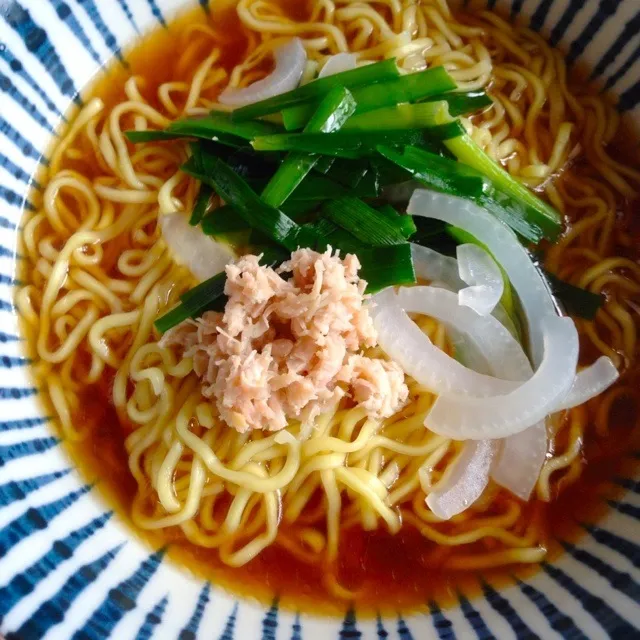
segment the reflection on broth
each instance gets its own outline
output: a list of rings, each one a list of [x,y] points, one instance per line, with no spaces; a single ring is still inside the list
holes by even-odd
[[[534,570],[537,563],[560,552],[560,541],[577,536],[583,523],[597,520],[615,490],[611,480],[633,464],[639,376],[636,339],[640,285],[639,239],[633,216],[640,174],[634,150],[626,147],[614,105],[569,80],[563,56],[536,34],[487,11],[452,14],[444,0],[414,4],[243,0],[238,3],[222,2],[177,19],[167,29],[146,35],[127,55],[128,67],[113,65],[85,96],[86,105],[61,135],[42,178],[44,192],[31,194],[36,210],[25,214],[21,251],[26,257],[16,300],[42,396],[75,461],[151,545],[169,544],[169,554],[194,572],[242,593],[268,601],[277,593],[285,605],[320,611],[342,611],[350,601],[364,611],[416,609],[433,600],[444,606],[479,589],[479,577],[497,585]],[[245,87],[271,73],[273,51],[294,35],[303,39],[311,75],[334,53],[356,51],[359,63],[394,57],[403,72],[444,65],[462,91],[487,89],[494,105],[462,120],[472,139],[490,156],[559,211],[568,225],[557,242],[541,244],[545,268],[563,280],[606,298],[592,321],[576,317],[582,366],[607,355],[621,374],[619,381],[595,399],[548,419],[549,450],[528,503],[492,481],[470,507],[444,522],[425,504],[425,497],[450,470],[465,444],[424,428],[424,420],[438,397],[407,376],[408,401],[390,416],[372,416],[348,398],[322,413],[301,447],[260,429],[240,433],[219,420],[213,399],[205,397],[191,360],[180,348],[162,345],[153,323],[197,282],[187,268],[175,261],[156,224],[159,216],[194,209],[200,182],[179,169],[191,154],[188,140],[152,141],[132,145],[123,131],[164,128],[177,118],[207,114],[225,87]],[[415,320],[436,347],[451,355],[455,352],[447,326],[423,315]],[[362,352],[373,359],[385,357],[379,347]],[[288,429],[300,436],[299,420]]]

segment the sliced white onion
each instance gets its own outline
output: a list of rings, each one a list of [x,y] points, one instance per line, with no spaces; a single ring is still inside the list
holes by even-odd
[[[338,53],[338,54],[331,56],[324,65],[318,75],[318,79],[354,69],[356,68],[357,56],[352,53]]]
[[[547,453],[548,442],[545,421],[541,421],[517,434],[512,435],[501,440],[502,446],[491,471],[491,477],[495,482],[523,500],[528,500],[536,484]]]
[[[489,372],[497,379],[501,378],[499,385],[504,390],[513,389],[517,384],[506,385],[506,380],[520,382],[530,377],[532,373],[531,366],[521,346],[501,323],[492,316],[482,316],[469,307],[460,307],[456,294],[441,288],[427,286],[401,287],[397,294],[397,302],[407,313],[419,313],[430,316],[468,336],[489,364],[500,363]]]
[[[479,373],[487,375],[492,375],[487,360],[473,339],[468,335],[450,326],[447,326],[447,333],[453,347],[455,358],[465,366]]]
[[[273,72],[266,77],[243,88],[227,88],[220,95],[218,99],[220,103],[237,107],[255,103],[260,101],[286,92],[295,89],[298,85],[304,71],[307,56],[302,41],[298,38],[292,38],[290,41],[274,50],[275,67]]]
[[[619,374],[613,362],[607,356],[601,356],[596,362],[577,373],[573,383],[568,393],[555,408],[555,411],[559,411],[572,408],[582,404],[593,398],[601,393],[611,386],[618,378]]]
[[[556,312],[553,300],[545,282],[514,233],[498,220],[474,203],[455,197],[419,189],[414,192],[407,209],[409,214],[442,220],[464,229],[485,245],[508,275],[513,286],[519,297],[527,320],[533,360],[536,366],[540,364],[544,352],[543,348],[542,317],[549,315],[555,316]]]
[[[159,221],[163,237],[177,262],[189,268],[193,275],[201,281],[211,277],[224,270],[225,266],[237,257],[228,245],[217,242],[203,233],[199,227],[190,226],[185,213],[171,213],[159,216]]]
[[[514,383],[478,373],[466,367],[435,346],[412,320],[398,303],[398,298],[390,288],[373,297],[371,315],[378,334],[378,344],[388,356],[402,367],[405,372],[430,391],[437,394],[452,393],[467,394],[477,396],[497,395],[512,390]]]
[[[499,302],[504,292],[504,283],[501,271],[491,256],[482,248],[474,244],[462,244],[457,247],[457,259],[460,278],[470,286],[461,289],[458,295],[460,305],[469,307],[481,315],[487,315],[491,313]]]
[[[533,376],[511,392],[493,397],[468,397],[461,395],[441,395],[434,404],[425,421],[426,426],[436,433],[460,440],[468,439],[501,438],[518,433],[542,420],[556,409],[561,399],[565,397],[574,379],[578,355],[578,336],[575,326],[570,318],[547,315],[540,320],[543,339],[543,360]]]
[[[456,292],[465,287],[465,282],[460,278],[456,259],[442,254],[429,248],[412,243],[411,247],[416,277],[431,281],[432,286],[443,288]],[[511,334],[517,341],[518,333],[513,321],[509,316],[503,306],[499,302],[494,309],[492,314]],[[468,364],[471,368],[475,369],[474,365]]]
[[[545,422],[541,421],[519,433],[493,442],[499,445],[496,459],[491,469],[491,478],[498,484],[524,500],[528,500],[537,481],[546,456],[548,443]],[[449,334],[463,364],[481,373],[498,376],[515,381],[529,379],[533,372],[521,346],[517,343],[522,355],[517,359],[506,358],[497,351],[483,355],[471,336],[451,329]]]
[[[424,246],[416,244],[411,244],[411,250],[416,276],[419,278],[442,284],[452,291],[458,291],[466,285],[459,276],[457,260]]]
[[[487,440],[465,442],[459,455],[453,463],[448,471],[426,498],[427,505],[435,515],[443,520],[447,520],[469,508],[482,494],[488,483],[490,472],[496,449],[496,444]]]

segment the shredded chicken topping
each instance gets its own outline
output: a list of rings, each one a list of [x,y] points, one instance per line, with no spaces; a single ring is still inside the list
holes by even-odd
[[[376,333],[364,303],[366,282],[358,277],[359,260],[349,253],[343,260],[329,249],[323,254],[301,248],[276,270],[259,265],[259,257],[248,255],[226,267],[225,295],[229,298],[223,313],[207,312],[198,320],[188,320],[166,333],[161,342],[162,346],[178,345],[185,357],[193,357],[194,372],[202,379],[202,395],[214,400],[221,419],[242,433],[250,429],[281,430],[293,419],[308,423],[347,395],[373,418],[386,418],[401,408],[409,395],[402,369],[395,363],[362,355],[361,349],[376,346]]]

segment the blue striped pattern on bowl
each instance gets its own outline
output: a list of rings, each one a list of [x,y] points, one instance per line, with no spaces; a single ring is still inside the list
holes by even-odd
[[[640,638],[640,482],[631,477],[616,480],[627,491],[622,501],[610,501],[610,515],[597,526],[584,525],[584,537],[576,544],[566,544],[566,553],[527,582],[517,581],[501,592],[485,582],[482,597],[470,601],[461,595],[457,607],[443,611],[434,603],[427,603],[429,615],[363,620],[349,610],[343,619],[327,620],[280,610],[277,601],[267,608],[232,597],[215,586],[187,575],[138,543],[70,466],[35,399],[38,390],[31,386],[12,304],[13,275],[20,257],[15,248],[22,208],[31,206],[26,195],[37,164],[49,162],[43,152],[71,101],[82,104],[78,92],[112,56],[124,62],[122,48],[141,32],[159,23],[165,25],[174,11],[189,4],[206,6],[206,0],[0,0],[0,538],[0,630],[8,639],[71,638],[75,640],[112,638],[208,638],[231,640],[398,638],[404,640],[434,638]],[[487,0],[487,4],[526,20],[564,49],[570,64],[585,62],[601,87],[620,96],[619,108],[631,121],[640,122],[640,4],[635,0]],[[640,459],[640,451],[628,454]]]

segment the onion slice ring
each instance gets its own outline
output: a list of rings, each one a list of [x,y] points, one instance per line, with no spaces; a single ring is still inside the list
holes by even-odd
[[[556,316],[556,309],[547,285],[526,251],[512,231],[501,222],[476,204],[460,198],[419,189],[413,193],[407,209],[408,214],[441,220],[465,230],[486,246],[500,266],[505,270],[521,302],[528,324],[531,346],[531,353],[536,368],[542,361],[544,350],[542,324],[541,320],[546,316]]]
[[[237,107],[253,104],[271,97],[285,93],[296,88],[300,82],[304,71],[307,55],[301,40],[296,37],[285,43],[274,50],[275,69],[272,73],[244,88],[227,88],[220,94],[218,101],[222,104]]]
[[[456,259],[442,254],[425,246],[411,243],[411,250],[416,276],[421,279],[430,281],[436,286],[443,285],[452,291],[457,292],[465,286],[465,282],[460,277],[458,273],[458,264]]]
[[[577,331],[571,319],[548,315],[542,319],[544,357],[534,376],[507,394],[490,397],[470,397],[458,394],[440,395],[425,420],[425,425],[435,433],[460,440],[470,439],[501,438],[518,433],[542,420],[554,410],[566,395],[574,380],[579,348]]]
[[[465,442],[460,453],[443,477],[429,494],[426,499],[426,504],[436,516],[443,520],[447,520],[469,508],[482,494],[488,484],[490,471],[497,447],[496,443],[487,440]]]
[[[538,480],[546,455],[548,447],[547,431],[545,421],[541,421],[517,434],[502,439],[502,445],[496,461],[491,470],[491,477],[495,482],[523,500],[528,500]]]
[[[199,227],[190,226],[186,214],[178,212],[160,215],[159,222],[163,238],[171,251],[174,258],[177,262],[186,266],[196,278],[202,281],[214,276],[224,270],[225,266],[236,259],[236,255],[228,245],[214,240],[210,237],[205,235]]]
[[[387,289],[372,298],[374,306],[370,312],[378,335],[378,344],[386,354],[419,383],[433,393],[440,394],[453,392],[478,396],[493,396],[513,390],[514,383],[478,373],[466,367],[435,346],[401,307],[392,289]]]
[[[458,296],[460,305],[469,307],[482,316],[492,313],[504,293],[504,281],[500,269],[488,252],[474,244],[464,244],[457,247],[457,259],[460,278],[469,285],[459,291]]]
[[[346,53],[342,52],[329,57],[322,68],[318,75],[318,79],[339,73],[355,69],[357,64],[357,56],[353,53]]]
[[[593,398],[601,393],[611,386],[618,378],[619,374],[615,366],[609,357],[602,356],[591,365],[585,368],[576,374],[573,384],[568,393],[555,409],[555,411],[559,411],[569,409],[582,404]]]
[[[480,352],[490,364],[502,362],[508,363],[509,375],[505,376],[500,368],[491,372],[494,376],[520,382],[530,377],[532,373],[531,366],[521,346],[504,326],[491,315],[482,316],[469,307],[459,305],[456,294],[441,288],[428,286],[401,287],[397,294],[397,303],[408,313],[418,313],[430,316],[469,336]],[[510,385],[500,384],[505,389]],[[512,389],[517,385],[511,385]]]

